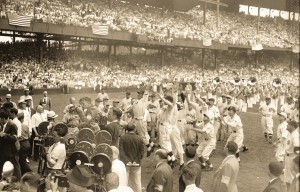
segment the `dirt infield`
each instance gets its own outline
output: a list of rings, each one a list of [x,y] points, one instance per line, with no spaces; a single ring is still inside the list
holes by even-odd
[[[275,160],[274,153],[274,146],[265,142],[264,143],[262,131],[260,124],[260,115],[252,112],[256,111],[252,109],[250,113],[240,113],[244,127],[245,140],[244,141],[245,145],[249,148],[249,152],[240,154],[241,161],[239,174],[237,183],[239,192],[261,192],[266,186],[269,180],[267,174],[268,170],[267,166],[269,162]],[[223,154],[223,149],[224,143],[218,142],[217,145],[217,149],[215,154],[211,159],[211,161],[214,166],[214,170],[210,172],[203,171],[200,188],[205,192],[209,192],[212,191],[212,182],[213,174],[225,157]],[[85,95],[81,94],[73,95],[64,95],[49,95],[53,103],[53,110],[59,115],[57,123],[62,119],[62,112],[64,108],[69,102],[69,97],[74,96],[77,100],[84,96],[90,96],[93,101],[96,97],[96,94],[91,94]],[[142,163],[142,186],[146,188],[156,164],[153,161],[153,155],[147,158],[145,157]],[[174,171],[174,192],[178,191],[178,166]],[[121,99],[125,97],[125,93],[109,94],[111,100],[116,99]],[[43,96],[39,95],[33,95],[34,102],[35,106],[39,100]],[[277,117],[275,117],[273,131],[276,133],[278,122]],[[30,165],[35,171],[37,167],[37,162],[31,162]],[[17,101],[19,97],[13,97],[13,101]]]

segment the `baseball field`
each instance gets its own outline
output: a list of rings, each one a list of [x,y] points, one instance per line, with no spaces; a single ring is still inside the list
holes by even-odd
[[[257,112],[257,104],[254,108],[245,113],[240,113],[243,125],[245,138],[244,143],[249,149],[249,151],[245,153],[241,153],[240,156],[241,160],[239,173],[237,182],[238,190],[241,192],[261,192],[265,188],[269,181],[268,174],[268,163],[271,161],[275,161],[274,152],[274,146],[264,141],[263,138],[262,129],[260,123],[260,116]],[[203,171],[200,188],[205,192],[212,192],[212,182],[213,174],[225,157],[223,151],[224,143],[218,142],[216,152],[211,160],[215,170],[208,172]],[[53,105],[52,109],[58,114],[57,123],[61,120],[63,115],[62,111],[69,102],[69,97],[75,97],[77,101],[82,97],[87,96],[94,100],[97,94],[95,92],[90,94],[83,94],[69,95],[65,94],[49,95],[52,100]],[[145,156],[142,162],[142,184],[143,188],[146,188],[156,164],[153,160],[153,156],[147,157]],[[174,169],[174,192],[178,191],[178,182],[179,174],[178,167]],[[121,92],[119,93],[109,93],[110,100],[116,99],[120,100],[125,97],[125,92]],[[42,95],[33,95],[34,105],[36,106]],[[278,118],[274,117],[274,133],[276,133],[278,122]],[[31,161],[30,165],[36,172],[37,168],[37,162]],[[20,98],[17,96],[13,96],[12,100],[16,102]],[[136,94],[132,94],[133,98]]]

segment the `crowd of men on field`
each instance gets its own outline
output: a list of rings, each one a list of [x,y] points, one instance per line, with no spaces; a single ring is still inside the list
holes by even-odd
[[[252,92],[257,82],[250,80],[246,82],[232,80],[230,84],[237,85],[243,84],[242,89],[232,90],[219,86],[221,82],[216,79],[212,82],[220,95],[209,92],[199,92],[193,90],[189,83],[184,87],[177,83],[170,83],[164,87],[154,85],[154,80],[150,79],[145,88],[139,89],[137,98],[133,98],[130,92],[126,92],[126,96],[122,101],[114,100],[111,103],[108,95],[103,88],[93,103],[90,97],[83,97],[77,102],[74,98],[70,98],[70,104],[65,107],[62,122],[66,124],[69,129],[55,128],[57,114],[53,111],[51,99],[46,91],[34,110],[32,98],[29,94],[29,89],[24,89],[24,94],[15,104],[11,99],[11,95],[7,94],[5,100],[1,102],[0,119],[1,130],[0,135],[0,148],[3,154],[0,158],[0,166],[3,182],[0,183],[0,187],[19,188],[18,180],[25,191],[29,189],[35,177],[24,181],[24,177],[32,173],[27,161],[30,155],[34,161],[38,158],[39,153],[34,143],[34,138],[39,136],[37,128],[42,121],[49,121],[54,135],[54,144],[48,149],[46,157],[47,163],[46,172],[50,174],[46,180],[46,186],[49,191],[65,190],[58,187],[56,182],[51,178],[51,172],[62,171],[66,157],[66,149],[63,138],[70,134],[76,134],[83,128],[90,128],[95,132],[99,130],[106,130],[111,134],[113,155],[112,162],[112,171],[116,175],[108,175],[106,185],[107,191],[142,191],[141,178],[142,161],[145,153],[148,158],[154,152],[153,158],[157,164],[146,190],[147,192],[158,191],[173,192],[173,169],[177,167],[181,170],[181,176],[179,182],[179,191],[200,191],[201,172],[214,170],[210,160],[216,148],[216,141],[225,143],[224,149],[227,156],[216,171],[213,178],[213,191],[237,191],[236,181],[239,170],[239,152],[246,152],[250,149],[244,145],[243,123],[238,113],[246,111],[260,101],[259,113],[261,113],[262,139],[275,146],[275,156],[278,162],[270,162],[269,167],[270,182],[265,191],[270,191],[274,188],[278,191],[297,191],[299,186],[299,94],[291,96],[291,91],[274,98],[273,92],[266,89],[262,92]],[[69,191],[87,191],[89,186],[94,182],[91,171],[85,166],[78,165],[66,175],[70,183]],[[273,117],[278,114],[280,121],[278,128],[273,127]],[[282,85],[274,81],[273,88],[279,90]],[[273,138],[273,130],[277,131],[276,138]]]

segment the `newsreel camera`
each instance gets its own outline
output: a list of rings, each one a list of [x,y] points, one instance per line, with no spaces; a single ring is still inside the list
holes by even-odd
[[[89,128],[82,128],[77,135],[70,134],[66,135],[65,140],[65,144],[67,149],[66,170],[71,170],[77,165],[84,165],[88,167],[97,178],[94,184],[89,188],[95,191],[99,192],[106,191],[103,184],[106,173],[107,175],[111,170],[112,163],[111,160],[113,152],[110,146],[112,141],[112,138],[109,132],[102,130],[94,132]],[[51,176],[55,179],[58,179],[58,183],[59,187],[69,187],[68,181],[64,174],[54,174]],[[68,127],[62,123],[55,126],[63,126]]]

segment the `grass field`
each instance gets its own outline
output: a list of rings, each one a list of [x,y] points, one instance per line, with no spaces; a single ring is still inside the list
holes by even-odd
[[[264,142],[260,122],[260,115],[252,110],[249,112],[240,114],[244,127],[244,133],[245,137],[244,144],[249,148],[249,152],[240,154],[241,162],[237,184],[239,192],[261,192],[266,186],[269,180],[267,173],[268,171],[268,163],[275,160],[274,153],[274,149],[273,145]],[[217,149],[215,154],[211,159],[211,161],[214,166],[214,170],[210,172],[203,171],[200,188],[205,192],[212,192],[212,180],[214,171],[215,171],[225,157],[222,152],[224,143],[217,142]],[[84,96],[90,96],[93,101],[96,97],[96,94],[89,94],[65,95],[62,94],[58,95],[49,95],[52,99],[53,105],[53,109],[59,116],[57,122],[61,121],[63,108],[69,103],[69,98],[72,96],[78,99]],[[143,159],[142,166],[142,186],[146,188],[156,164],[153,161],[153,156],[151,156]],[[178,190],[178,168],[174,170],[174,192]],[[125,97],[125,93],[114,93],[109,95],[111,99],[121,99]],[[36,105],[39,100],[42,96],[40,95],[33,95],[34,104]],[[274,118],[274,134],[278,124],[278,119]],[[29,164],[36,170],[37,165],[36,161]],[[18,97],[12,97],[13,101],[17,101]]]

